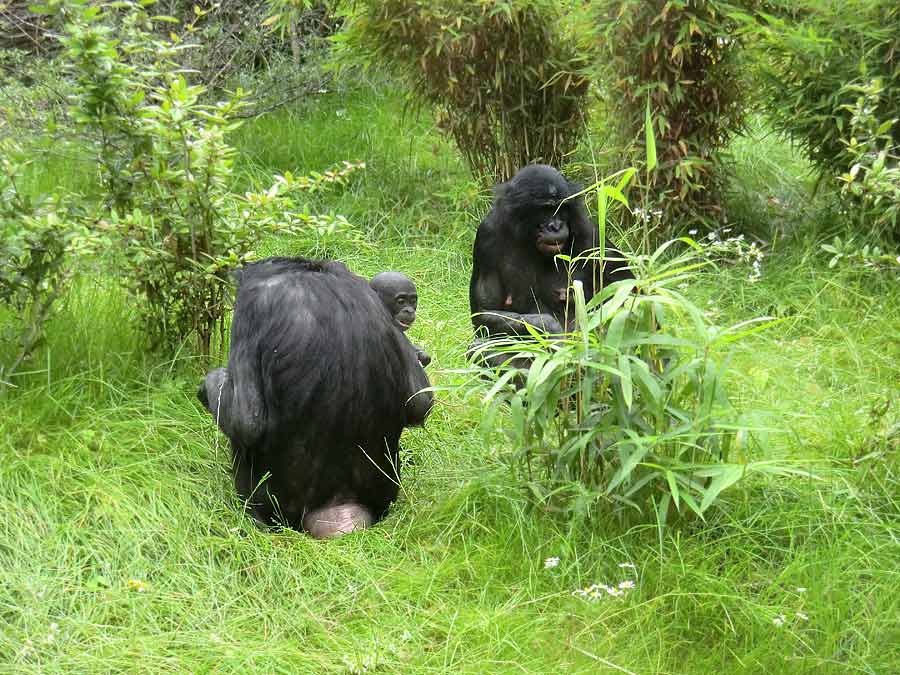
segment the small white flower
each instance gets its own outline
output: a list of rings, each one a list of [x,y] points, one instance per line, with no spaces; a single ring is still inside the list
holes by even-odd
[[[809,618],[808,615],[803,612],[798,611],[797,613],[796,611],[796,617],[801,620],[804,621],[808,621]]]
[[[636,569],[636,567],[633,563],[629,562],[619,563],[618,566],[620,568],[625,568]]]
[[[777,627],[782,627],[784,624],[786,619],[784,615],[782,614],[781,614],[773,618],[773,624]]]
[[[560,557],[550,557],[544,560],[544,569],[549,569],[554,568],[558,566],[560,562]]]
[[[633,580],[625,580],[619,583],[618,588],[622,590],[626,590],[635,588],[635,584]]]
[[[797,587],[796,590],[797,593],[805,593],[807,590],[807,588],[805,587]]]
[[[698,230],[696,229],[692,229],[687,232],[692,236],[697,234]]]

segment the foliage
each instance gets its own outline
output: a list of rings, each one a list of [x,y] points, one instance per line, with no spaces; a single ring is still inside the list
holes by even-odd
[[[662,213],[654,225],[657,240],[679,227],[688,228],[694,221],[713,219],[720,210],[719,195],[727,169],[721,153],[732,136],[744,128],[744,94],[747,89],[736,59],[741,43],[735,36],[735,22],[731,17],[733,3],[716,0],[604,0],[598,3],[601,80],[616,108],[612,116],[623,152],[634,160],[647,154],[644,146],[627,148],[632,139],[641,138],[649,105],[657,148],[657,170],[646,177],[650,205]]]
[[[18,346],[9,363],[0,363],[0,393],[9,384],[8,380],[32,354],[43,340],[45,324],[53,314],[74,273],[75,259],[93,249],[99,243],[99,237],[57,200],[45,195],[32,198],[19,186],[28,161],[22,147],[10,138],[0,139],[0,304],[13,310],[16,315],[15,332],[9,337]]]
[[[900,143],[891,135],[898,122],[896,117],[884,120],[875,117],[875,111],[881,109],[880,104],[885,95],[884,86],[880,80],[874,80],[864,85],[846,85],[845,89],[857,92],[859,96],[854,104],[845,106],[851,113],[849,139],[842,139],[852,165],[838,178],[842,185],[842,195],[850,197],[852,203],[860,206],[854,211],[860,219],[861,230],[871,228],[877,232],[886,232],[892,235],[895,241],[900,241]]]
[[[493,384],[482,400],[496,410],[509,406],[509,435],[515,449],[508,460],[539,503],[585,512],[600,498],[646,513],[649,508],[661,529],[672,516],[671,509],[702,517],[722,492],[752,472],[782,475],[800,474],[783,463],[749,460],[751,434],[725,396],[728,371],[716,352],[772,324],[767,318],[748,320],[723,329],[710,325],[704,314],[679,289],[706,265],[707,251],[687,237],[688,251],[677,256],[670,251],[680,240],[670,240],[649,255],[633,259],[637,279],[610,283],[586,303],[579,281],[573,284],[575,329],[563,337],[546,337],[532,330],[528,339],[502,338],[489,341],[483,349],[529,356],[533,361],[523,382],[518,370],[509,367],[488,375]],[[623,203],[622,181],[618,188],[603,185],[601,203],[609,197]],[[580,264],[603,253],[593,250],[584,259],[559,256],[563,263]]]
[[[200,355],[208,356],[214,334],[222,334],[228,296],[228,271],[251,257],[260,237],[277,226],[268,213],[246,207],[253,197],[240,198],[230,193],[233,153],[225,135],[239,127],[235,117],[244,102],[241,90],[214,106],[202,102],[205,87],[188,84],[177,58],[186,47],[176,35],[164,41],[147,31],[153,22],[139,6],[124,4],[128,11],[119,21],[121,39],[114,39],[109,15],[83,2],[71,2],[65,9],[67,16],[64,57],[76,83],[72,114],[92,141],[107,198],[109,220],[121,236],[126,277],[139,302],[139,311],[152,347],[172,348],[194,335]],[[289,187],[308,190],[340,182],[357,164],[343,170],[291,182]],[[330,230],[342,223],[302,213],[283,230],[311,224]],[[278,190],[269,190],[269,204],[284,206],[284,195],[275,200]]]
[[[781,0],[770,3],[779,13],[762,13],[754,20],[747,23],[758,51],[756,91],[773,125],[800,144],[822,173],[839,175],[856,161],[844,140],[852,125],[853,107],[859,92],[844,85],[877,79],[882,83],[881,95],[872,114],[875,119],[888,120],[900,109],[900,6],[893,0]],[[889,129],[893,146],[900,144],[900,126]]]
[[[137,304],[152,347],[171,346],[195,333],[201,355],[209,354],[210,340],[224,312],[226,269],[240,262],[249,233],[241,226],[224,221],[222,210],[230,174],[232,149],[225,142],[225,133],[236,127],[228,120],[240,104],[240,94],[217,106],[205,106],[198,100],[204,88],[188,85],[174,58],[180,46],[148,34],[149,17],[135,6],[125,17],[124,39],[116,40],[106,15],[95,6],[73,1],[66,7],[67,19],[63,56],[76,83],[72,116],[87,130],[95,133],[96,156],[111,210],[111,220],[122,235],[127,277],[141,301]]]
[[[828,265],[830,269],[840,264],[846,264],[865,269],[893,269],[900,274],[900,255],[893,255],[884,251],[877,245],[864,244],[860,247],[854,241],[852,237],[846,240],[835,236],[831,244],[823,244],[820,248],[831,255]]]
[[[576,73],[584,64],[571,36],[564,31],[562,9],[567,4],[545,0],[484,0],[437,3],[426,0],[354,0],[347,27],[340,41],[347,51],[371,64],[386,65],[408,80],[418,101],[436,107],[439,126],[452,137],[476,178],[492,183],[510,178],[522,165],[538,160],[558,166],[575,145],[583,127],[581,111],[588,86],[587,78]]]

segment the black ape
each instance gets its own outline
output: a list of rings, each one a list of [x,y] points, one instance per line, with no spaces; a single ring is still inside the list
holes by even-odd
[[[383,272],[374,276],[370,282],[371,287],[379,296],[393,317],[396,325],[404,332],[408,330],[415,321],[418,298],[415,285],[406,275],[398,272]],[[430,355],[419,347],[413,344],[419,361],[424,368],[432,361]]]
[[[597,247],[599,242],[598,229],[589,217],[581,197],[565,200],[579,190],[555,169],[545,165],[531,165],[522,169],[509,181],[496,187],[493,207],[481,223],[476,234],[470,290],[470,305],[473,323],[482,335],[526,335],[525,322],[549,333],[564,332],[564,322],[574,320],[574,312],[570,304],[566,264],[555,260],[554,256],[561,253],[574,256]],[[586,299],[590,299],[599,288],[601,279],[605,283],[633,277],[620,252],[607,242],[605,248],[605,260],[577,264],[572,277],[582,282]],[[490,365],[502,364],[502,359],[490,358]]]
[[[372,524],[383,516],[398,493],[398,442],[403,427],[423,423],[433,403],[431,392],[419,392],[430,385],[412,347],[362,277],[352,274],[342,263],[294,258],[269,258],[239,270],[228,367],[210,371],[198,394],[232,444],[234,484],[255,517],[264,524],[279,522],[308,531],[317,538],[333,536]]]

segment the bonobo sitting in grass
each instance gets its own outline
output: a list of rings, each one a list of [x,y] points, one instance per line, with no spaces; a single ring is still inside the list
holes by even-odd
[[[572,280],[581,281],[587,302],[604,285],[633,277],[625,257],[607,240],[603,256],[593,255],[586,259],[585,253],[600,247],[599,228],[590,218],[577,186],[571,183],[555,168],[545,165],[530,165],[521,169],[511,180],[496,187],[493,207],[478,227],[475,239],[470,287],[470,307],[476,334],[472,352],[486,366],[497,367],[511,360],[511,353],[486,353],[479,349],[487,337],[528,335],[526,324],[546,333],[557,334],[571,329],[574,317],[573,299],[568,292]],[[570,277],[567,263],[556,258],[557,254],[583,259],[572,265]],[[528,367],[530,359],[512,359],[512,366]]]

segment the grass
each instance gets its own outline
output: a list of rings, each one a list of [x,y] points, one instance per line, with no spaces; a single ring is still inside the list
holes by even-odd
[[[243,515],[227,474],[228,445],[193,396],[200,372],[187,352],[169,360],[146,356],[127,321],[129,302],[113,284],[87,276],[73,289],[22,386],[0,401],[0,673],[638,673],[885,673],[900,670],[900,596],[898,589],[900,474],[887,429],[898,417],[900,290],[892,278],[846,267],[828,271],[813,242],[785,239],[765,263],[762,281],[747,283],[747,269],[736,265],[698,279],[688,293],[722,325],[768,313],[787,320],[739,345],[732,355],[732,393],[742,408],[759,410],[764,422],[784,430],[769,439],[773,455],[801,460],[823,479],[753,482],[726,493],[721,510],[660,540],[653,525],[627,528],[600,512],[587,519],[534,512],[503,465],[504,436],[482,425],[479,399],[446,390],[427,426],[405,432],[403,495],[384,522],[372,530],[323,543],[292,531],[262,532]],[[302,116],[286,112],[247,124],[238,134],[240,181],[287,169],[321,169],[340,159],[365,160],[370,168],[344,192],[322,201],[371,233],[369,246],[345,241],[323,242],[317,250],[340,258],[362,275],[398,268],[417,281],[421,313],[409,336],[435,357],[429,371],[435,385],[452,385],[470,334],[467,297],[472,235],[486,204],[448,147],[424,121],[398,115],[402,105],[393,96],[358,92],[321,102]],[[803,172],[771,174],[767,156],[786,152],[773,138],[740,147],[741,166],[759,179],[786,180]],[[630,580],[636,587],[619,598],[584,599],[573,590]],[[270,242],[265,253],[309,253],[284,240]],[[775,183],[779,195],[802,200],[803,189]]]

